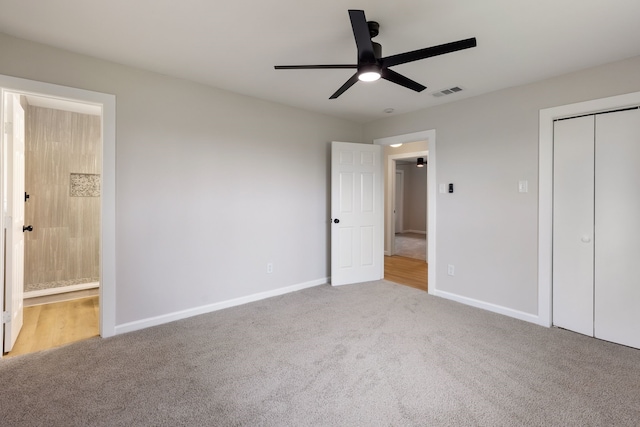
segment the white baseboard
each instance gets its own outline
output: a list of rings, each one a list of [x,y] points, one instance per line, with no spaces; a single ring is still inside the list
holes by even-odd
[[[328,279],[324,278],[303,283],[237,298],[212,304],[192,308],[163,315],[118,325],[115,328],[115,335],[143,329],[198,315],[204,314],[265,299],[321,285],[328,283]]]
[[[543,326],[547,326],[545,322],[541,320],[539,316],[490,303],[478,300],[435,289],[433,295],[458,302],[467,305],[504,315]]]
[[[25,299],[38,297],[58,294],[83,290],[97,288],[99,287],[99,282],[92,282],[88,283],[52,288],[24,292],[23,297]]]

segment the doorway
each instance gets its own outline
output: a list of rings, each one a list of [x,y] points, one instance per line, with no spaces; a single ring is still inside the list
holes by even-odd
[[[24,192],[24,200],[11,200],[24,211],[22,233],[7,233],[10,239],[20,236],[23,241],[20,257],[16,256],[11,270],[6,274],[10,281],[19,270],[22,289],[12,290],[15,298],[22,294],[23,301],[14,305],[14,313],[18,313],[22,303],[24,327],[21,334],[19,325],[12,326],[14,336],[4,342],[4,351],[10,351],[10,356],[49,348],[98,335],[98,307],[100,228],[100,190],[102,139],[102,112],[99,106],[22,93],[5,91],[5,102],[17,110],[5,121],[13,123],[13,133],[22,135],[22,161],[19,178],[15,173],[5,175],[8,193]],[[6,134],[7,170],[17,167],[17,154],[10,154],[17,149],[16,136]],[[85,304],[71,303],[78,298],[88,298]]]
[[[395,162],[395,184],[392,184],[393,193],[392,193],[394,221],[392,223],[394,229],[389,234],[392,239],[389,245],[389,252],[391,256],[401,256],[426,262],[427,258],[427,178],[428,162],[423,161],[428,157],[428,151],[420,157],[410,157],[396,158],[390,161]],[[422,159],[421,166],[417,167],[418,159]]]
[[[3,101],[6,93],[14,93],[26,97],[39,97],[65,104],[83,105],[98,109],[101,113],[99,120],[102,144],[101,151],[102,174],[99,180],[100,184],[101,200],[98,204],[98,212],[100,223],[97,250],[99,254],[99,274],[100,281],[99,298],[99,334],[104,337],[115,335],[115,96],[28,80],[0,75],[0,89]],[[6,342],[6,325],[12,322],[12,302],[7,299],[4,292],[0,292],[0,301],[4,309],[5,328],[2,328],[2,343]],[[7,200],[9,184],[5,169],[8,154],[4,149],[0,151],[0,162],[4,171],[0,174],[2,195],[2,200]],[[8,251],[0,244],[2,269],[9,267],[5,260]],[[0,218],[0,229],[7,230],[7,218],[3,214]],[[0,124],[2,135],[6,133],[4,120]],[[4,102],[1,102],[0,107],[4,118]],[[6,289],[8,283],[6,279],[3,287]],[[25,193],[24,200],[29,200]]]
[[[396,161],[404,159],[415,159],[422,157],[427,160],[428,165],[427,169],[426,224],[427,237],[426,252],[426,262],[420,261],[423,265],[428,285],[428,293],[433,294],[437,293],[436,270],[436,179],[436,130],[418,132],[373,140],[374,144],[388,146],[399,144],[404,145],[399,154],[395,154],[389,151],[389,147],[385,147],[386,176],[385,185],[385,255],[387,255],[385,265],[385,276],[387,273],[389,257],[393,252],[395,241],[395,220],[393,212],[393,191],[395,184]],[[400,266],[400,273],[408,267]]]

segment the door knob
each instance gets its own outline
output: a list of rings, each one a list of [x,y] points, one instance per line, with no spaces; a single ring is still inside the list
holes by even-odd
[[[27,225],[29,226],[23,226],[23,232],[27,231],[32,232],[33,230],[33,226],[31,225]]]
[[[338,223],[341,221],[338,219],[334,219],[333,222],[337,224]]]
[[[583,237],[582,235],[581,241],[584,243],[589,243],[591,240],[590,236],[586,235],[584,235]]]

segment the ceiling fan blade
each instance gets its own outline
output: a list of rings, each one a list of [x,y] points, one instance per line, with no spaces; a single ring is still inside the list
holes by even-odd
[[[276,69],[357,69],[357,64],[328,64],[326,65],[279,65],[273,67]]]
[[[329,99],[335,99],[345,92],[348,89],[355,84],[358,80],[358,73],[356,73],[332,95]]]
[[[465,49],[476,47],[477,43],[475,38],[476,37],[426,48],[382,58],[381,61],[383,67],[387,67],[415,61],[431,57],[449,53]]]
[[[423,91],[426,87],[392,70],[386,68],[382,70],[381,77],[386,80],[398,84],[414,91],[419,92]]]
[[[348,10],[357,47],[358,55],[358,62],[375,63],[376,61],[373,45],[365,15],[363,10]]]

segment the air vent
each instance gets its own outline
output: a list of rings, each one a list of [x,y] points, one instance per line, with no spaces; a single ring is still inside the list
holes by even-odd
[[[461,87],[457,86],[441,90],[433,93],[431,94],[435,97],[440,97],[453,94],[459,92],[463,90]]]

